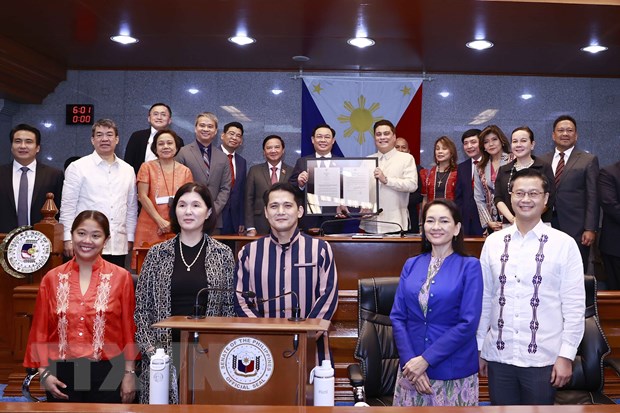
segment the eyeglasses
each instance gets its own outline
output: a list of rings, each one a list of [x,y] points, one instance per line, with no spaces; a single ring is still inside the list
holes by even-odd
[[[528,194],[529,198],[535,200],[541,198],[544,194],[544,192],[534,190],[526,192],[527,191],[517,191],[511,192],[511,195],[515,196],[515,198],[519,199],[523,199]]]

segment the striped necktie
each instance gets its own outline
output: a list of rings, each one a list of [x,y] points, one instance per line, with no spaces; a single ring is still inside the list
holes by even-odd
[[[210,173],[210,161],[208,152],[208,148],[205,147],[202,154],[203,160],[206,166],[206,176],[208,180]]]
[[[564,154],[565,156],[564,152],[560,152],[559,154],[560,158],[556,167],[555,175],[554,179],[556,188],[558,187],[564,167],[565,167]]]

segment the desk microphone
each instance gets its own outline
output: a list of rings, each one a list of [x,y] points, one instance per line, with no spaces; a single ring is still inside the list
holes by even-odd
[[[347,218],[340,218],[330,219],[323,222],[320,226],[317,234],[321,237],[325,235],[324,228],[332,224],[353,221],[359,221],[363,217],[368,217],[377,216],[383,212],[383,208],[378,208],[377,212],[369,213],[342,213]]]
[[[287,291],[289,292],[284,292],[274,297],[265,299],[263,298],[257,298],[257,304],[261,304],[272,301],[287,295],[292,295],[295,297],[296,305],[292,309],[292,316],[287,320],[297,322],[306,320],[300,316],[301,310],[299,304],[299,298],[297,294],[293,291]]]
[[[252,299],[256,297],[256,293],[252,291],[241,291],[233,289],[226,288],[210,287],[206,287],[199,290],[196,296],[194,308],[194,314],[188,317],[188,319],[202,319],[206,317],[205,315],[201,315],[200,312],[201,307],[199,304],[199,299],[202,293],[206,291],[232,292],[240,294],[243,298]]]
[[[405,236],[406,232],[400,224],[396,222],[390,221],[374,220],[370,222],[377,223],[381,223],[386,224],[395,225],[399,227],[399,231],[395,231],[383,233],[386,235],[399,234],[401,238]]]

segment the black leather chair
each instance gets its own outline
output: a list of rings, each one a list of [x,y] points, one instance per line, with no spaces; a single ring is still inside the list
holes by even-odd
[[[585,280],[586,299],[585,326],[584,336],[579,346],[573,365],[573,375],[570,382],[556,393],[556,404],[616,404],[613,400],[603,393],[604,381],[604,357],[610,353],[610,348],[599,321],[596,295],[597,291],[596,280],[594,276],[586,275]]]
[[[392,402],[397,372],[399,365],[399,358],[393,335],[391,321],[389,317],[393,304],[399,277],[364,278],[358,281],[358,298],[359,306],[358,329],[358,338],[354,355],[356,359],[360,361],[360,365],[354,364],[350,365],[348,369],[349,378],[354,391],[355,402],[364,401],[370,405],[381,406],[391,406]]]

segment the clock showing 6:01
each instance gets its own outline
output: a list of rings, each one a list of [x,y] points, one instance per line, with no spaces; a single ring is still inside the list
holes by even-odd
[[[66,104],[66,125],[92,125],[94,122],[94,104]]]

